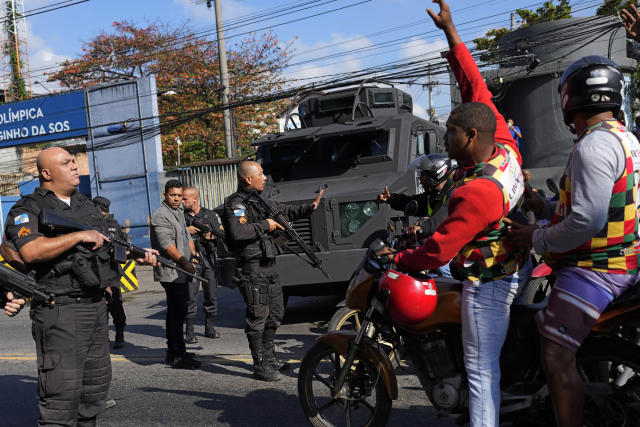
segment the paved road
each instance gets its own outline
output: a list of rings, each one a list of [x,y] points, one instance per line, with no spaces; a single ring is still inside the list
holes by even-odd
[[[291,361],[294,369],[275,384],[253,380],[251,376],[251,360],[244,332],[244,306],[238,291],[219,287],[219,314],[215,325],[223,337],[214,341],[203,337],[203,320],[201,312],[197,321],[198,344],[188,346],[204,362],[201,369],[196,371],[173,370],[164,364],[164,318],[166,306],[162,289],[158,283],[153,282],[150,270],[138,271],[141,287],[137,292],[125,294],[125,309],[128,319],[125,334],[127,344],[124,349],[112,351],[113,380],[110,394],[118,404],[99,418],[98,426],[155,426],[159,425],[222,426],[294,426],[307,425],[298,401],[296,378],[301,359],[314,342],[315,337],[326,330],[326,325],[339,299],[331,297],[290,298],[284,323],[277,337],[280,354]],[[31,338],[28,314],[26,309],[15,318],[0,317],[0,426],[34,426],[37,418],[37,393],[34,343]],[[399,370],[400,399],[393,402],[393,410],[389,425],[417,424],[437,427],[456,425],[450,420],[436,419],[432,408],[426,405],[426,398],[416,378]]]

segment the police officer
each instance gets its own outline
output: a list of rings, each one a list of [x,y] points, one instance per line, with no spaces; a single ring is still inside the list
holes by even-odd
[[[33,321],[32,331],[36,344],[39,393],[39,425],[69,425],[88,426],[95,425],[97,415],[103,411],[111,379],[111,371],[107,325],[107,310],[104,297],[105,287],[117,272],[113,270],[108,250],[104,245],[108,238],[99,231],[89,230],[63,234],[47,230],[39,221],[40,210],[46,208],[67,219],[89,226],[104,230],[101,213],[91,200],[75,190],[79,182],[78,168],[73,157],[64,148],[52,147],[42,151],[37,158],[40,186],[31,194],[20,199],[8,214],[6,233],[28,267],[34,271],[39,289],[55,295],[55,305],[49,306],[32,303],[30,315]],[[155,263],[155,257],[149,253],[138,262]]]
[[[450,194],[454,186],[453,173],[457,167],[456,162],[443,154],[433,153],[419,156],[410,166],[420,172],[419,180],[425,192],[413,196],[396,193],[390,193],[386,186],[384,192],[378,195],[378,200],[383,203],[389,203],[394,210],[403,211],[408,203],[415,200],[418,204],[418,209],[415,215],[427,218],[421,225],[421,233],[430,234],[446,219],[448,212],[446,205]]]
[[[276,249],[272,234],[283,227],[274,220],[267,217],[261,205],[256,199],[265,187],[266,178],[260,165],[252,161],[242,161],[238,167],[239,190],[225,200],[225,216],[229,230],[230,246],[236,257],[241,271],[241,292],[246,305],[246,325],[245,329],[254,364],[254,378],[265,381],[279,381],[278,371],[287,369],[288,365],[283,363],[276,358],[274,341],[277,329],[280,325],[284,314],[283,293],[275,263]],[[316,199],[312,204],[296,205],[283,205],[267,199],[290,220],[310,215],[318,206],[322,194],[322,190]]]
[[[200,256],[200,261],[196,266],[196,274],[208,280],[208,282],[202,282],[204,297],[203,308],[205,312],[205,336],[209,338],[219,338],[220,334],[214,329],[214,318],[217,313],[217,288],[216,239],[223,237],[224,229],[220,217],[213,211],[200,206],[199,193],[196,187],[186,187],[183,191],[183,204],[187,229],[194,241],[196,249]],[[194,322],[197,312],[198,290],[201,282],[197,280],[191,280],[189,284],[189,299],[186,319],[186,343],[198,343],[194,330]],[[198,228],[195,223],[209,227],[210,230]],[[218,234],[217,238],[214,233]]]
[[[124,311],[119,278],[107,287],[107,299],[108,311],[112,318],[116,333],[113,348],[118,349],[123,348],[125,344],[124,336],[123,332],[126,325],[126,316]],[[103,219],[105,223],[108,238],[116,238],[122,241],[128,241],[126,233],[124,233],[121,227],[112,214],[109,214],[110,200],[102,196],[98,196],[93,199],[94,204],[98,207],[103,215]],[[123,272],[119,269],[120,274]]]

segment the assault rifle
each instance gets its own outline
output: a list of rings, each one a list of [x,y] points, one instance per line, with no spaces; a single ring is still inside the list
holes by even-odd
[[[37,285],[34,278],[11,268],[3,264],[0,264],[0,288],[26,298],[32,298],[37,299],[51,305],[54,305],[54,300],[53,295],[48,295],[37,289]]]
[[[284,233],[289,240],[293,240],[307,256],[309,259],[308,263],[315,268],[320,270],[328,280],[330,278],[328,274],[322,266],[322,262],[294,229],[288,221],[286,217],[263,198],[263,196],[254,190],[245,200],[256,200],[264,210],[267,217],[272,219],[282,226],[284,229]],[[294,254],[299,256],[295,251]]]
[[[69,232],[95,230],[91,227],[69,220],[56,214],[49,209],[43,208],[40,213],[39,220],[40,224],[52,231],[64,231]],[[108,243],[113,250],[113,260],[119,263],[125,263],[127,260],[127,252],[129,252],[136,258],[144,258],[146,251],[145,249],[111,236]],[[206,279],[190,273],[176,264],[173,260],[156,255],[157,262],[164,266],[181,272],[193,278],[202,282],[208,282]]]
[[[199,229],[201,233],[210,233],[221,239],[226,239],[225,233],[219,230],[214,229],[214,228],[207,224],[199,221],[194,218],[190,220],[190,226],[194,226],[195,228]]]

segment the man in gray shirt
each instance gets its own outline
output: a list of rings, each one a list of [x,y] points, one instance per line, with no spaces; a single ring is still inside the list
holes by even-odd
[[[553,204],[530,191],[527,203],[537,216],[551,219],[551,227],[538,229],[534,226],[511,225],[509,232],[514,243],[531,246],[555,267],[556,279],[547,307],[539,312],[536,318],[542,339],[542,355],[558,426],[581,426],[584,386],[576,368],[576,352],[608,304],[625,290],[637,282],[640,259],[638,225],[638,178],[640,170],[640,143],[616,118],[621,109],[624,80],[619,67],[611,60],[597,56],[587,56],[573,63],[562,75],[559,87],[564,119],[578,137],[560,182],[558,203]]]
[[[196,270],[190,260],[197,256],[193,240],[187,231],[182,204],[183,196],[183,186],[178,180],[170,180],[165,184],[164,200],[161,206],[153,215],[151,221],[151,243],[153,248],[158,250],[162,256],[170,258],[187,271],[194,274]],[[159,281],[164,289],[167,297],[166,327],[167,349],[166,361],[174,368],[183,369],[198,369],[201,363],[186,351],[182,328],[187,310],[188,294],[188,278],[184,273],[162,266],[154,267],[154,280]]]

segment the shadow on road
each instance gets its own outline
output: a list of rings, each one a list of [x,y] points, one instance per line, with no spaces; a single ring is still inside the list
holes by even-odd
[[[12,375],[0,375],[0,390],[11,394],[11,407],[3,407],[3,401],[8,402],[4,399],[9,396],[4,396],[0,402],[1,419],[0,424],[5,427],[14,426],[36,425],[37,413],[34,409],[38,404],[38,399],[37,395],[38,391],[36,376]],[[32,361],[34,373],[36,370],[36,363]]]

